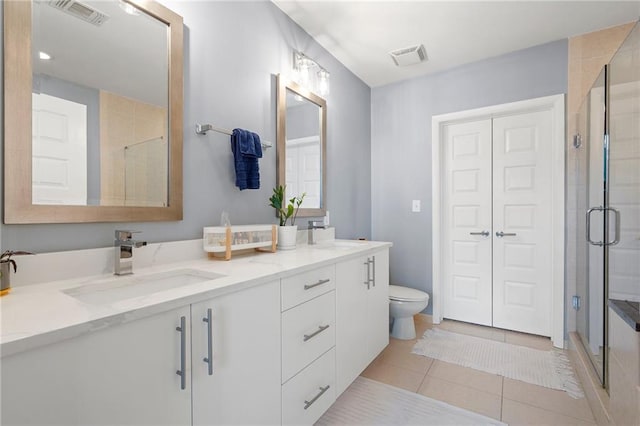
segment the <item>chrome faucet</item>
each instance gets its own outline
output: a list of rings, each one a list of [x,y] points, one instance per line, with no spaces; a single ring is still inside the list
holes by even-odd
[[[316,243],[313,230],[316,229],[327,229],[328,227],[329,226],[324,223],[324,221],[308,221],[308,244],[311,245],[315,245]]]
[[[146,241],[136,241],[132,239],[132,234],[140,231],[116,230],[114,244],[115,250],[114,275],[124,275],[133,274],[133,251],[134,247],[137,248],[148,245]]]

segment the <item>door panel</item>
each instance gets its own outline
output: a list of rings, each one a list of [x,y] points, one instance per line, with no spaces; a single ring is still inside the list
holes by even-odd
[[[32,97],[33,106],[32,141],[32,156],[33,168],[32,179],[33,191],[32,200],[33,204],[87,205],[87,132],[86,105],[80,104],[52,96],[34,93]]]
[[[493,326],[546,336],[551,336],[551,240],[551,168],[551,111],[542,111],[493,119],[493,240]]]
[[[492,310],[491,305],[492,286],[491,267],[491,237],[479,234],[484,231],[491,233],[491,123],[489,119],[475,122],[447,125],[444,130],[445,146],[444,212],[443,246],[445,261],[443,275],[445,292],[444,296],[443,317],[452,319],[486,325],[491,325]]]

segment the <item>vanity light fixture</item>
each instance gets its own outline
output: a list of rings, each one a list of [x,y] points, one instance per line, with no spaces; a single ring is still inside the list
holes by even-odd
[[[293,55],[293,65],[292,80],[293,80],[302,86],[324,97],[330,93],[330,73],[316,62],[302,53],[294,50]]]
[[[39,51],[39,59],[44,60],[50,60],[53,58],[48,53],[41,51]]]

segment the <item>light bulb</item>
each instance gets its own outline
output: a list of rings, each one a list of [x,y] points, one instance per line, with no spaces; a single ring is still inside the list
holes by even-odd
[[[322,69],[318,72],[318,89],[319,93],[321,96],[325,96],[329,94],[330,87],[329,80],[330,75],[326,70]]]

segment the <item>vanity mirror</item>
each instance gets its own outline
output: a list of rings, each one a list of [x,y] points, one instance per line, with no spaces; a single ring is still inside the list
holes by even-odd
[[[326,100],[278,74],[277,81],[278,90],[277,111],[277,159],[278,185],[286,185],[287,192],[286,199],[306,193],[306,197],[298,212],[298,217],[318,217],[326,214]]]
[[[69,0],[65,2],[6,0],[4,4],[4,223],[28,223],[121,222],[182,220],[183,54],[183,23],[181,17],[158,3],[148,0]]]

